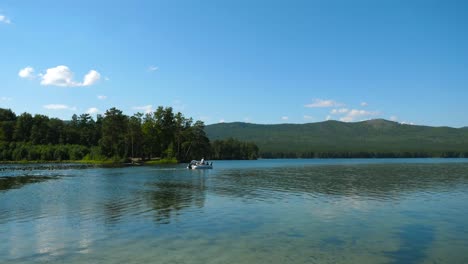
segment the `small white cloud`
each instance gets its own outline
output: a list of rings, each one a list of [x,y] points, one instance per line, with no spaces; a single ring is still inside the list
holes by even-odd
[[[306,120],[312,120],[315,118],[313,117],[308,115],[304,115],[303,118]]]
[[[412,122],[402,121],[401,124],[404,125],[416,125]]]
[[[368,105],[368,103],[366,102],[362,102],[359,104],[363,107],[369,106]]]
[[[106,100],[107,98],[107,96],[103,95],[99,95],[96,97],[100,100]]]
[[[83,83],[79,86],[89,86],[94,84],[99,80],[101,76],[97,71],[93,70],[92,70],[88,72],[89,73],[85,75]]]
[[[10,97],[0,97],[0,101],[4,102],[8,101],[12,101],[13,99]]]
[[[327,120],[327,121],[332,119],[332,116],[331,115],[327,115],[325,119]]]
[[[148,71],[153,72],[159,69],[159,68],[153,65],[152,65],[148,67]]]
[[[390,120],[395,122],[398,121],[398,117],[396,116],[392,116],[391,115]]]
[[[347,112],[345,116],[340,118],[340,121],[347,122],[352,122],[358,120],[364,120],[367,118],[378,115],[380,113],[378,112],[372,112],[370,111],[353,109],[348,112]]]
[[[76,107],[71,107],[67,105],[63,104],[50,104],[42,106],[46,109],[53,110],[68,110],[75,111],[77,110]]]
[[[341,108],[339,109],[334,109],[329,113],[334,114],[341,114],[348,113],[349,111],[349,109],[345,108]]]
[[[86,113],[91,114],[95,114],[99,113],[99,109],[95,107],[93,107],[89,108],[86,112]]]
[[[245,117],[244,120],[246,122],[251,122],[251,118],[249,117]]]
[[[343,104],[341,103],[339,103],[333,100],[326,100],[318,99],[314,99],[312,104],[306,104],[305,107],[310,108],[317,108],[332,107],[336,107],[343,106]]]
[[[225,120],[224,119],[220,119],[219,122],[220,123],[225,123]]]
[[[41,78],[41,85],[45,85],[45,86],[49,85],[63,87],[70,87],[89,86],[95,84],[99,80],[101,75],[97,71],[93,70],[89,71],[84,77],[83,82],[77,82],[73,80],[73,73],[67,66],[61,65],[56,67],[47,69],[45,74],[39,75]]]
[[[104,77],[105,82],[106,81],[110,81],[110,78],[106,76],[107,77]]]
[[[283,116],[282,115],[281,120],[285,121],[289,119],[289,117],[287,116]]]
[[[34,69],[31,67],[29,66],[24,68],[19,71],[18,76],[22,78],[33,79],[35,77],[34,74]]]
[[[147,114],[150,113],[154,112],[153,106],[151,105],[147,105],[143,106],[138,106],[132,107],[132,109],[137,110],[142,110],[143,112]]]
[[[7,24],[11,24],[11,20],[7,17],[4,15],[0,15],[0,22],[3,23]]]

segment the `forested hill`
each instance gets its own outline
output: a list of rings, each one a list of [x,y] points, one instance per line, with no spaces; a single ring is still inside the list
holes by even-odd
[[[259,146],[261,157],[468,157],[468,128],[433,127],[402,124],[382,119],[376,119],[367,121],[352,123],[348,123],[336,121],[327,121],[318,123],[265,125],[235,122],[236,123],[221,123],[206,126],[205,130],[210,140],[233,138],[254,142]]]

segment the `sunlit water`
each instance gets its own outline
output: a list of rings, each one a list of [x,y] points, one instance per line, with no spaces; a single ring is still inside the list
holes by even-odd
[[[184,169],[184,165],[153,167],[103,168],[67,168],[56,170],[0,165],[0,263],[301,263],[468,263],[468,160],[431,159],[343,160],[294,160],[214,161],[214,170],[198,171]]]

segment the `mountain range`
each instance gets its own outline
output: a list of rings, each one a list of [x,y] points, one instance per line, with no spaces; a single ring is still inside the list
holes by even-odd
[[[322,122],[302,124],[275,124],[269,125],[238,122],[213,124],[206,126],[205,130],[210,140],[233,138],[254,143],[260,148],[260,154],[264,157],[455,157],[468,156],[468,127],[459,128],[443,127],[435,127],[404,124],[383,119],[374,119],[366,121],[349,123],[331,120]]]

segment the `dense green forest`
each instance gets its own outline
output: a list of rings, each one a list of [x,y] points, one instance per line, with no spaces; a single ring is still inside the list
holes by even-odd
[[[107,110],[104,115],[97,115],[96,120],[88,114],[74,115],[70,121],[65,121],[55,118],[50,118],[44,115],[24,113],[18,116],[10,109],[0,109],[0,161],[53,161],[76,160],[101,161],[106,160],[118,162],[122,162],[131,158],[140,158],[147,160],[155,158],[170,161],[188,161],[194,159],[228,157],[234,159],[257,158],[259,149],[253,144],[229,140],[223,141],[216,141],[212,147],[204,130],[205,126],[203,122],[184,117],[180,112],[174,113],[172,108],[159,106],[155,112],[146,114],[138,113],[131,116],[124,115],[121,110],[114,108]]]
[[[434,127],[403,124],[381,119],[367,121],[352,123],[333,121],[303,124],[289,124],[267,125],[244,123],[224,123],[209,125],[204,129],[211,141],[223,139],[234,138],[240,140],[248,140],[259,146],[261,158],[380,158],[409,157],[468,157],[468,128]]]

